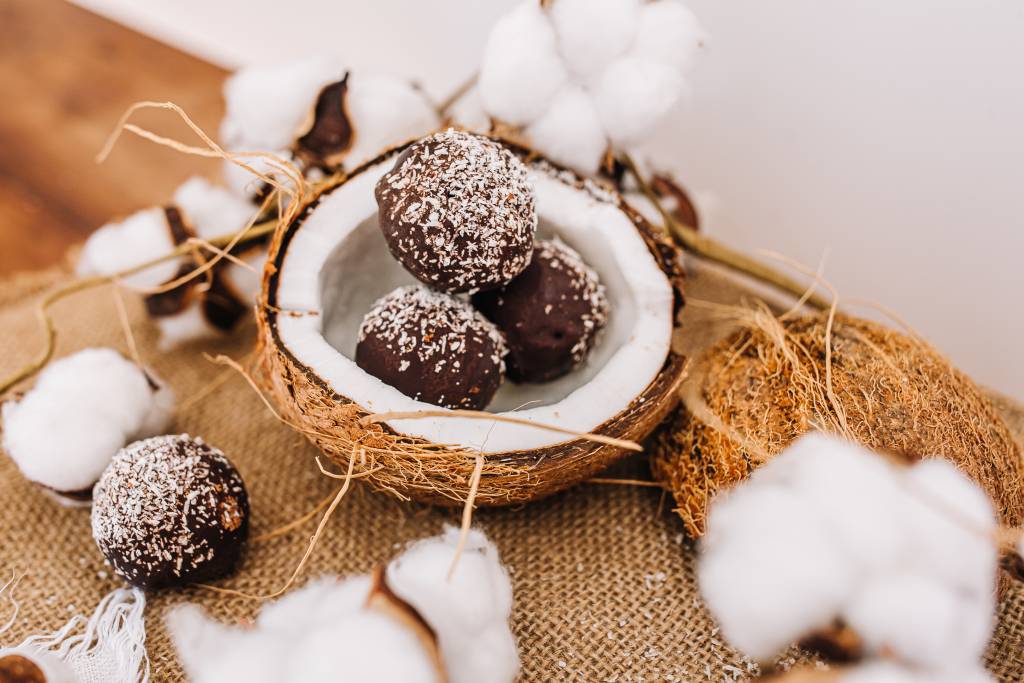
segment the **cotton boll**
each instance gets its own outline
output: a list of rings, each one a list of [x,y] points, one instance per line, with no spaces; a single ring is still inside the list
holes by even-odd
[[[131,436],[140,429],[153,399],[153,390],[145,373],[119,353],[110,348],[93,348],[83,350],[54,362],[41,372],[32,394],[62,401],[67,405],[86,406],[91,416],[116,425]]]
[[[899,502],[906,496],[899,484],[899,471],[883,459],[860,446],[836,437],[811,432],[796,440],[780,454],[755,471],[752,478],[757,481],[768,481],[787,486],[800,493],[822,518],[822,523],[857,565],[866,570],[874,570],[891,565],[892,559],[906,542],[906,530],[899,522]]]
[[[490,117],[484,107],[480,93],[479,86],[473,85],[464,95],[451,105],[448,111],[448,115],[457,126],[466,130],[481,133],[486,133],[490,131],[491,125]]]
[[[706,39],[705,33],[694,14],[679,0],[656,0],[640,7],[635,39],[631,53],[637,56],[667,65],[682,72],[689,66],[699,48]]]
[[[96,230],[87,240],[82,250],[77,267],[78,274],[83,276],[115,274],[167,255],[175,248],[164,210],[157,206],[133,214],[120,222],[111,222]],[[174,277],[181,263],[181,259],[171,259],[124,278],[125,282],[138,288],[154,287],[169,281]]]
[[[871,652],[887,654],[903,662],[922,667],[940,665],[947,667],[952,665],[965,666],[977,661],[983,653],[984,641],[979,648],[973,635],[964,631],[970,628],[964,618],[970,609],[970,605],[947,586],[931,578],[906,574],[893,574],[872,579],[851,601],[843,611],[845,622],[856,631]]]
[[[372,584],[369,576],[356,576],[343,581],[331,577],[327,577],[312,581],[298,590],[292,591],[281,598],[264,606],[256,622],[257,628],[284,634],[292,634],[300,638],[311,630],[332,625],[340,616],[359,610],[365,606]]]
[[[640,10],[639,0],[558,0],[551,5],[549,13],[557,35],[560,52],[571,72],[577,76],[586,79],[602,70],[614,59],[625,52],[633,41]]]
[[[310,115],[318,94],[328,84],[341,80],[345,72],[341,66],[326,58],[314,58],[291,63],[249,67],[240,70],[226,80],[224,87],[226,113],[221,125],[221,143],[228,149],[256,151],[288,148]]]
[[[350,170],[373,158],[386,149],[435,131],[441,124],[433,105],[422,92],[403,80],[385,76],[367,76],[356,74],[348,80],[347,109],[354,136],[353,145],[345,155],[344,167]]]
[[[239,256],[240,260],[245,263],[247,267],[234,263],[227,265],[225,274],[235,291],[246,304],[255,305],[262,283],[262,276],[267,254],[266,249],[260,248]]]
[[[111,349],[89,349],[51,363],[41,374],[36,386],[19,401],[5,403],[3,407],[4,430],[3,446],[28,479],[58,492],[77,493],[91,488],[116,452],[130,441],[160,433],[167,428],[173,413],[173,394],[153,388],[144,372]]]
[[[452,683],[502,683],[512,680],[518,668],[518,656],[507,625],[512,603],[511,581],[494,547],[479,530],[471,531],[453,575],[448,577],[459,538],[459,530],[449,527],[442,536],[419,542],[390,564],[387,570],[387,583],[396,594],[415,608],[436,632],[444,659]],[[490,657],[478,656],[485,650]]]
[[[173,422],[176,410],[176,393],[167,385],[161,385],[153,393],[149,407],[136,433],[131,435],[132,440],[163,434],[169,430]]]
[[[702,540],[698,574],[702,595],[729,641],[755,659],[768,659],[790,643],[829,624],[853,588],[854,577],[848,562],[828,532],[819,522],[816,510],[793,492],[777,486],[747,484],[719,497],[713,504],[706,533]]]
[[[174,203],[183,213],[198,237],[205,240],[211,240],[218,237],[235,234],[245,227],[252,218],[257,209],[249,202],[224,188],[218,187],[201,177],[192,177],[179,186],[174,194]]]
[[[81,492],[91,488],[113,456],[127,442],[123,431],[107,427],[95,429],[87,416],[72,413],[55,422],[56,417],[76,408],[59,400],[49,401],[36,395],[23,399],[19,404],[5,403],[2,412],[4,423],[3,446],[27,479],[59,492],[72,493]],[[74,463],[68,468],[68,460]]]
[[[155,317],[154,321],[160,333],[158,347],[162,351],[169,351],[190,343],[226,335],[230,330],[223,329],[212,324],[205,313],[201,302],[193,301],[182,310],[173,314]],[[260,289],[260,279],[267,251],[260,248],[244,256],[237,257],[250,264],[254,271],[232,263],[221,266],[220,277],[224,278],[231,291],[240,304],[248,306],[254,305]]]
[[[452,671],[451,682],[470,683],[476,681],[483,683],[506,683],[516,680],[519,669],[519,657],[515,638],[506,623],[492,625],[476,634],[471,647],[461,647],[450,656],[459,658],[457,663],[448,665]]]
[[[960,669],[949,669],[941,671],[920,671],[892,662],[879,660],[865,663],[843,672],[839,678],[839,683],[994,683],[993,677],[978,664]]]
[[[39,679],[26,674],[26,667],[34,674],[42,673],[46,683],[76,683],[76,678],[70,666],[54,653],[38,650],[24,645],[12,648],[0,648],[0,681],[10,681],[14,683],[21,681],[31,683]],[[30,667],[34,667],[38,671],[31,671]]]
[[[162,351],[168,351],[198,340],[207,338],[215,332],[204,317],[201,306],[197,303],[192,303],[181,312],[170,316],[162,316],[155,319],[159,332],[158,348]]]
[[[460,534],[458,528],[448,527],[442,536],[419,541],[392,562],[387,568],[387,579],[394,592],[411,604],[434,626],[441,632],[457,629],[471,630],[484,627],[490,622],[507,618],[511,610],[512,598],[510,580],[498,557],[496,550],[480,530],[471,530],[463,552],[452,576],[448,576],[454,557]]]
[[[921,674],[913,670],[892,662],[878,661],[864,664],[843,673],[839,679],[840,683],[926,683]],[[933,680],[929,679],[929,683],[938,683]]]
[[[642,138],[678,101],[684,89],[684,83],[678,71],[670,66],[635,56],[625,56],[616,60],[600,75],[594,92],[595,104],[609,138],[615,143],[621,145],[633,144]]]
[[[239,160],[260,174],[271,176],[280,182],[291,184],[290,178],[294,175],[295,171],[286,164],[296,164],[291,151],[283,149],[269,152],[267,156],[249,156],[239,157]],[[264,180],[249,170],[229,160],[224,160],[222,174],[227,187],[234,193],[249,200],[254,200],[259,197],[264,189]],[[254,211],[256,201],[250,205]]]
[[[997,526],[992,503],[977,485],[948,461],[940,459],[927,459],[909,469],[905,478],[908,497],[901,516],[909,530],[907,543],[901,555],[901,561],[974,596],[990,593],[995,579],[998,560],[997,553],[989,536]]]
[[[207,617],[199,606],[187,604],[171,609],[165,617],[168,631],[177,650],[179,659],[191,683],[223,683],[227,681],[244,681],[248,683],[268,683],[290,679],[287,670],[288,656],[293,644],[256,630],[247,630],[226,626]]]
[[[341,618],[328,627],[314,631],[302,640],[291,654],[287,680],[301,681],[305,683],[336,683],[340,681],[370,681],[382,683],[436,683],[439,679],[437,668],[424,647],[413,632],[388,616],[366,611],[360,611]]]
[[[434,683],[440,679],[433,655],[416,632],[395,616],[366,607],[371,585],[369,577],[359,576],[345,581],[329,578],[317,580],[264,607],[252,628],[244,629],[221,624],[210,619],[196,606],[178,607],[167,616],[168,628],[190,681],[201,683],[243,680],[249,683],[277,683],[285,679],[309,683],[333,683],[342,680],[406,683]]]
[[[493,28],[486,46],[479,75],[478,86],[482,102],[489,114],[511,125],[525,125],[540,117],[568,77],[558,52],[554,30],[539,3],[534,0],[525,1],[500,19]]]
[[[575,169],[584,174],[593,174],[598,170],[608,145],[601,123],[591,99],[579,86],[570,84],[561,89],[547,111],[526,129],[526,135],[531,145],[552,160]]]
[[[179,187],[174,196],[175,203],[185,214],[200,238],[208,240],[227,235],[235,235],[251,221],[256,210],[251,203],[224,189],[213,185],[205,179],[196,177],[189,180]],[[253,304],[260,287],[262,270],[266,255],[265,249],[256,248],[235,256],[250,266],[245,267],[233,262],[223,264],[223,272],[235,291],[245,303]]]

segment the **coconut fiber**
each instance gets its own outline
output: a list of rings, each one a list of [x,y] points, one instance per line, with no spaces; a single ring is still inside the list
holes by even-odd
[[[758,465],[780,452],[797,437],[811,430],[829,431],[910,462],[935,455],[948,458],[986,490],[995,503],[1004,524],[1018,527],[1024,517],[1024,466],[1018,444],[988,397],[969,379],[924,340],[863,319],[839,315],[832,320],[827,312],[779,318],[763,305],[711,308],[727,321],[731,319],[738,329],[697,356],[682,391],[684,402],[652,440],[654,474],[673,490],[680,516],[693,536],[703,533],[707,508],[716,493],[746,477]]]
[[[520,508],[478,510],[473,520],[494,539],[511,571],[515,593],[513,624],[520,648],[524,681],[729,681],[746,679],[755,668],[724,643],[700,600],[693,571],[694,553],[683,523],[657,488],[587,484]],[[298,518],[337,489],[339,483],[320,474],[312,458],[319,452],[303,437],[277,421],[239,376],[204,359],[202,351],[243,358],[253,349],[254,325],[233,340],[189,347],[168,356],[155,352],[155,332],[145,319],[141,302],[127,296],[131,320],[144,361],[171,384],[185,405],[176,429],[200,436],[225,451],[242,473],[250,493],[254,538]],[[91,541],[88,510],[62,508],[22,479],[7,456],[0,456],[0,571],[26,573],[15,595],[22,608],[12,629],[0,637],[0,644],[12,644],[33,633],[49,632],[63,625],[72,614],[90,614],[101,598],[119,584]],[[355,484],[333,516],[301,581],[320,574],[367,572],[414,539],[438,533],[444,523],[458,523],[459,510],[413,505]],[[33,307],[40,292],[64,276],[58,272],[0,282],[0,373],[5,374],[29,359],[43,341]],[[154,594],[147,606],[148,644],[156,681],[183,680],[161,621],[169,606],[186,601],[198,602],[222,621],[243,622],[257,613],[259,603],[190,588]],[[60,356],[86,346],[109,345],[127,352],[110,289],[98,289],[76,295],[52,309],[58,325]],[[238,573],[219,584],[253,593],[270,593],[284,584],[304,551],[315,524],[311,523],[265,542],[251,542]],[[1024,589],[1014,586],[1004,595],[988,662],[1002,682],[1024,678]],[[694,300],[728,290],[720,280],[699,275],[691,279],[689,293]],[[1020,407],[1005,402],[1000,408],[1019,438],[1024,421]],[[638,457],[608,476],[643,477],[647,466]],[[0,601],[0,622],[7,620],[9,604]],[[805,657],[794,650],[783,660],[790,663]]]

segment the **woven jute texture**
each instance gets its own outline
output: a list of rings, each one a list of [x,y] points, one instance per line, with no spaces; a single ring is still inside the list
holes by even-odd
[[[694,552],[668,499],[656,489],[633,486],[586,484],[549,499],[516,509],[478,510],[474,521],[494,539],[512,573],[515,593],[514,630],[520,646],[524,681],[744,681],[755,668],[725,644],[701,602],[693,572]],[[174,387],[185,407],[176,429],[200,436],[223,449],[240,469],[251,495],[254,536],[274,529],[308,512],[339,485],[316,470],[314,449],[300,436],[276,420],[241,378],[203,358],[202,352],[224,353],[241,360],[251,352],[254,329],[244,329],[234,340],[193,346],[169,355],[157,353],[154,334],[134,296],[125,298],[144,361]],[[8,457],[0,455],[0,571],[26,573],[16,595],[22,609],[13,629],[0,638],[2,645],[58,628],[73,614],[89,614],[102,596],[118,585],[91,540],[88,510],[62,508],[22,479]],[[411,540],[438,533],[445,523],[457,523],[458,511],[410,505],[355,485],[332,519],[301,582],[322,573],[347,574],[365,572],[387,560]],[[33,311],[38,295],[62,276],[56,272],[0,282],[0,373],[5,374],[35,353],[43,340]],[[215,616],[229,622],[244,622],[256,613],[259,603],[191,588],[154,594],[147,607],[148,643],[156,681],[183,680],[161,622],[169,606],[186,601],[199,602]],[[59,331],[59,356],[87,346],[108,345],[126,351],[110,287],[77,295],[53,308]],[[253,593],[271,593],[285,582],[305,549],[313,523],[284,536],[250,545],[238,573],[221,584]],[[1011,586],[1001,601],[998,626],[987,661],[1002,682],[1024,680],[1024,590]],[[690,279],[689,296],[730,300],[739,294],[716,276],[702,274]],[[1018,437],[1024,428],[1024,413],[1009,401],[1000,404]],[[615,473],[619,476],[647,477],[645,465],[639,457]],[[804,658],[793,650],[784,663]]]

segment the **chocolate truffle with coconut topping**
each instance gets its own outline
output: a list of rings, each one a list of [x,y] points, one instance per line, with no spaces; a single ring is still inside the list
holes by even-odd
[[[425,402],[449,408],[482,409],[490,402],[501,383],[504,373],[505,342],[497,328],[464,300],[417,285],[397,289],[376,302],[361,324],[356,352],[356,362],[360,368],[410,397]]]
[[[505,147],[485,137],[454,130],[449,130],[426,138],[412,145],[399,156],[394,167],[377,182],[375,194],[379,209],[379,221],[391,253],[415,277],[436,289],[451,293],[482,291],[503,285],[523,271],[529,262],[537,220],[533,193],[524,164]]]
[[[595,272],[585,265],[577,252],[558,240],[550,241],[537,241],[530,265],[522,274],[503,288],[474,295],[473,301],[477,308],[504,333],[510,350],[507,360],[509,379],[525,382],[542,382],[552,380],[567,373],[582,362],[593,346],[599,332],[608,321],[609,307],[604,288]]]
[[[248,533],[249,509],[246,490],[238,472],[221,451],[187,435],[170,435],[137,441],[118,452],[95,487],[91,530],[99,548],[118,574],[134,586],[152,589],[215,579],[229,573],[235,566]]]

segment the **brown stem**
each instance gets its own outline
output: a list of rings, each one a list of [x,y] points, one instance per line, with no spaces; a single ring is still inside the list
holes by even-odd
[[[665,208],[628,153],[621,153],[620,158],[634,178],[645,197],[652,202],[662,216],[671,237],[686,251],[723,265],[737,272],[765,283],[799,298],[807,294],[807,286],[767,265],[741,252],[698,232],[691,227],[684,225],[674,218]],[[807,303],[821,310],[828,309],[831,304],[821,296],[812,292],[806,299]]]
[[[101,275],[82,278],[72,281],[47,294],[40,302],[37,309],[37,315],[44,329],[45,345],[34,359],[14,373],[0,382],[0,396],[4,395],[21,382],[33,376],[45,367],[52,357],[55,349],[56,331],[53,320],[49,314],[49,308],[56,303],[76,293],[104,285],[119,279],[124,278],[171,259],[191,253],[196,245],[185,243],[163,256],[110,275]],[[238,233],[225,235],[209,240],[210,244],[218,249],[225,249],[234,242],[256,239],[270,234],[277,228],[277,220],[271,220],[255,224],[239,238]]]

